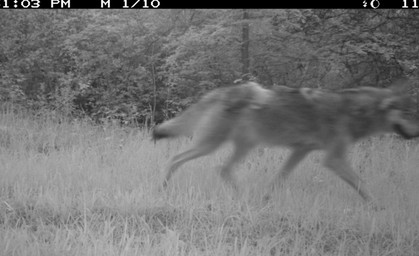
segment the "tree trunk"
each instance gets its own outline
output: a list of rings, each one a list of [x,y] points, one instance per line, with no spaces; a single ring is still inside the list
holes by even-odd
[[[156,79],[154,59],[154,43],[153,41],[152,48],[152,52],[151,57],[152,55],[151,68],[152,74],[153,92],[153,103],[151,111],[151,116],[150,125],[153,126],[154,126],[155,122],[156,101],[157,94],[156,89]]]
[[[241,53],[242,71],[242,75],[245,75],[250,73],[249,68],[250,63],[249,58],[249,26],[248,19],[249,17],[248,10],[244,9],[242,11],[242,17],[243,21],[242,26],[242,38]]]

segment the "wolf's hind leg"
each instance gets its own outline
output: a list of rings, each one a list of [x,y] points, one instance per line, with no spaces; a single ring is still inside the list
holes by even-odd
[[[175,156],[171,159],[166,175],[165,179],[163,183],[163,187],[167,187],[167,185],[169,181],[178,168],[185,163],[189,161],[209,154],[216,150],[221,144],[222,143],[216,142],[212,142],[210,143],[200,143],[194,146],[190,149]]]
[[[235,140],[233,143],[233,152],[229,159],[227,161],[223,166],[221,170],[220,175],[225,182],[233,186],[233,187],[237,192],[237,185],[236,180],[233,175],[232,172],[234,165],[235,165],[248,154],[248,152],[252,149],[254,145],[252,143],[241,140]]]
[[[307,155],[309,153],[312,151],[312,148],[306,147],[301,147],[299,148],[295,148],[292,152],[290,156],[288,158],[285,164],[281,169],[275,176],[271,183],[270,184],[270,189],[265,195],[263,199],[265,201],[269,200],[273,191],[280,186],[281,182],[283,182],[296,167]]]

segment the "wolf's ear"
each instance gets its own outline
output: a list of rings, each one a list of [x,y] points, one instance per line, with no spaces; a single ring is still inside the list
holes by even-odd
[[[409,103],[411,99],[409,97],[410,93],[409,93],[414,87],[413,81],[412,80],[405,77],[404,77],[397,79],[387,87],[391,92],[392,95],[382,101],[379,107],[383,110],[393,108],[403,108],[404,105],[409,105]]]
[[[414,86],[413,80],[412,80],[405,77],[397,79],[388,86],[388,90],[389,89],[396,95],[407,95],[411,91]]]
[[[389,97],[382,100],[379,106],[379,109],[382,110],[396,109],[398,110],[407,111],[411,110],[413,106],[413,102],[411,97],[407,94],[403,94],[405,95],[398,95]]]
[[[396,107],[397,99],[397,97],[390,97],[388,98],[387,98],[383,100],[382,101],[379,106],[379,109],[382,110],[386,110]]]

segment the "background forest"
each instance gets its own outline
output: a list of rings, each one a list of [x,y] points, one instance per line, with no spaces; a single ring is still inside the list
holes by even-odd
[[[213,88],[228,85],[245,74],[250,74],[267,87],[279,84],[294,87],[341,88],[365,85],[382,87],[400,76],[419,77],[419,39],[417,32],[419,25],[419,16],[416,11],[394,10],[236,10],[62,10],[16,11],[2,11],[0,18],[0,102],[39,113],[79,117],[89,117],[98,123],[107,119],[118,119],[122,124],[148,125],[171,117],[194,101],[205,92]],[[416,98],[416,88],[412,88],[412,95]]]

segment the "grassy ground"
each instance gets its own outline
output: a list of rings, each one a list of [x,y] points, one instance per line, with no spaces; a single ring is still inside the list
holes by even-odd
[[[321,154],[312,154],[291,176],[288,182],[266,206],[260,202],[270,179],[283,163],[288,151],[279,149],[257,149],[238,168],[241,193],[240,199],[234,198],[231,190],[221,183],[216,171],[229,152],[228,146],[211,156],[187,163],[175,176],[166,192],[158,191],[163,175],[162,170],[170,156],[188,147],[189,139],[158,142],[155,146],[145,132],[110,127],[98,128],[83,122],[69,123],[58,123],[50,120],[36,121],[4,113],[0,117],[0,255],[225,255],[416,255],[419,251],[419,173],[419,151],[415,142],[407,143],[394,138],[377,138],[355,146],[350,157],[354,166],[366,182],[370,191],[384,210],[374,211],[364,206],[356,193],[321,166]]]

